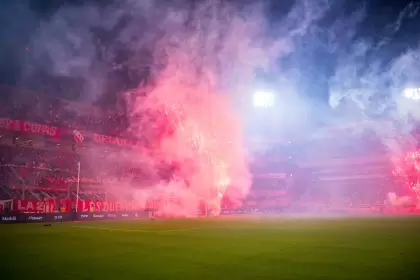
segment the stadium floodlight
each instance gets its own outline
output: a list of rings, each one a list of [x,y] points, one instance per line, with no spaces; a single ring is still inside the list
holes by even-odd
[[[408,99],[415,100],[420,100],[420,88],[406,88],[404,91],[404,97]]]
[[[255,92],[252,99],[254,107],[263,108],[273,107],[275,102],[275,96],[273,93],[269,92],[257,91],[259,92]]]

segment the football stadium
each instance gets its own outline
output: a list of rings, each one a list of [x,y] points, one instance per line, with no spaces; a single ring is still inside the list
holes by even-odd
[[[0,274],[6,279],[329,279],[420,279],[420,88],[418,40],[396,35],[415,33],[420,6],[413,2],[394,6],[364,1],[361,9],[355,1],[342,1],[343,6],[321,0],[307,1],[230,1],[167,0],[41,1],[32,0],[26,3],[0,3],[0,165]]]
[[[112,158],[112,149],[117,149],[117,155],[135,148],[136,140],[107,135],[94,129],[99,127],[94,119],[87,119],[82,130],[79,123],[77,132],[67,120],[75,121],[75,116],[69,116],[60,102],[68,102],[39,95],[36,100],[28,100],[26,104],[4,107],[1,123],[1,229],[2,255],[1,260],[5,275],[13,275],[11,279],[47,279],[57,277],[68,279],[130,278],[150,277],[154,279],[179,278],[197,279],[232,278],[239,279],[270,278],[303,279],[313,277],[323,279],[394,279],[398,278],[417,279],[418,261],[416,248],[420,248],[418,208],[407,187],[392,173],[393,165],[378,143],[358,138],[336,146],[336,139],[323,139],[324,135],[340,137],[343,128],[332,128],[318,133],[312,143],[318,143],[316,149],[296,150],[292,143],[278,141],[272,150],[264,151],[251,165],[252,186],[241,204],[229,197],[229,192],[220,200],[221,208],[219,213],[214,213],[204,200],[197,204],[193,200],[194,210],[183,205],[188,202],[184,198],[152,189],[146,184],[154,180],[131,161],[102,162]],[[20,89],[3,87],[2,96],[9,96],[9,103]],[[35,108],[47,113],[47,119],[32,118]],[[151,192],[149,197],[140,196],[136,191]],[[172,176],[164,173],[159,175],[166,180]],[[166,173],[175,167],[165,168]]]

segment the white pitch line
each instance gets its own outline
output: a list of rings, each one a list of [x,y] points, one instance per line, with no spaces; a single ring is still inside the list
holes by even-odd
[[[173,232],[184,231],[199,230],[204,229],[221,228],[226,228],[226,226],[210,226],[206,227],[202,227],[188,228],[176,229],[172,229],[157,231],[158,232]]]
[[[72,226],[73,228],[90,229],[102,230],[113,231],[133,232],[143,232],[152,233],[156,233],[156,231],[145,230],[131,229],[127,229],[109,228],[98,227],[80,226]]]
[[[158,230],[149,230],[129,229],[109,228],[98,227],[80,226],[72,226],[73,228],[90,229],[102,230],[113,231],[132,232],[157,233],[157,234],[161,233],[170,232],[175,232],[188,231],[205,229],[218,228],[227,228],[224,226],[218,226],[206,227],[186,228],[178,229]]]

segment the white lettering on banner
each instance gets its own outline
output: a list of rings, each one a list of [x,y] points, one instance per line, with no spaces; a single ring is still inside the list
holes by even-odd
[[[2,221],[16,221],[17,219],[17,217],[15,216],[3,216],[2,219]]]
[[[109,206],[108,202],[103,202],[102,205],[103,210],[102,208],[102,210],[106,212],[109,210]]]
[[[130,216],[126,213],[121,214],[122,217],[128,217]]]
[[[93,218],[104,218],[104,215],[102,214],[95,214],[94,213]]]
[[[41,216],[30,216],[29,215],[28,220],[39,221],[43,220],[43,217]]]
[[[84,201],[82,201],[83,205],[82,210],[82,212],[89,212],[90,209],[88,208],[86,204],[88,204]]]
[[[116,214],[108,214],[108,217],[112,218],[116,218]]]
[[[98,201],[98,203],[97,201],[94,208],[96,212],[102,211],[101,210],[102,203]]]
[[[84,214],[80,215],[80,218],[88,218],[88,215]]]
[[[28,202],[26,206],[26,210],[29,210],[27,211],[31,210],[35,210],[34,203],[35,202],[29,201]]]
[[[18,200],[18,211],[36,211],[43,212],[45,207],[45,202],[43,201],[32,201]]]

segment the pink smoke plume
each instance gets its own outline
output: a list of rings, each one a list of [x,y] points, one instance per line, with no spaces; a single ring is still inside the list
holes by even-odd
[[[420,202],[420,151],[415,151],[413,152],[408,152],[405,157],[401,158],[395,165],[395,169],[393,171],[393,175],[397,176],[403,183],[407,187],[409,195],[410,195]]]
[[[176,163],[177,171],[169,183],[159,183],[151,190],[136,192],[137,199],[143,200],[145,196],[150,196],[169,199],[177,203],[168,203],[165,208],[159,211],[179,212],[184,215],[191,214],[197,211],[199,205],[204,202],[211,211],[217,215],[220,211],[221,200],[229,186],[235,189],[235,199],[240,200],[246,196],[250,187],[250,176],[248,170],[247,161],[242,139],[241,123],[235,115],[228,98],[206,81],[198,80],[186,69],[178,70],[169,66],[157,80],[157,86],[148,93],[147,97],[138,99],[130,106],[134,109],[142,111],[148,108],[158,109],[162,119],[163,126],[167,131],[161,136],[152,138],[151,148],[147,151],[156,162]],[[139,137],[144,137],[145,130],[135,131],[139,127],[145,127],[137,122],[143,122],[137,118],[132,120],[132,131],[139,134]]]
[[[133,115],[130,125],[131,131],[139,137],[154,139],[146,153],[151,162],[176,163],[177,171],[169,182],[159,182],[152,189],[136,191],[136,199],[143,200],[147,197],[170,198],[177,203],[169,203],[160,211],[194,216],[198,205],[205,204],[212,215],[220,214],[222,199],[226,197],[238,206],[247,195],[251,186],[247,154],[243,139],[243,127],[241,113],[241,102],[252,87],[256,68],[271,68],[275,62],[275,58],[290,51],[291,37],[284,40],[270,40],[266,38],[264,30],[267,23],[262,11],[263,6],[249,5],[241,10],[234,6],[208,2],[195,7],[193,13],[187,9],[174,7],[166,10],[158,26],[165,34],[154,42],[154,50],[155,64],[164,69],[158,75],[150,88],[139,87],[138,92],[147,91],[146,97],[126,99]],[[149,126],[150,121],[138,116],[146,111],[159,111],[159,124],[165,132],[156,138],[156,129],[143,129]]]
[[[269,2],[253,3],[246,1],[143,1],[121,0],[111,4],[98,7],[92,4],[62,8],[40,26],[33,42],[33,59],[50,72],[64,77],[77,77],[85,82],[83,100],[101,100],[105,92],[119,92],[130,89],[124,96],[129,118],[129,137],[145,140],[143,145],[135,151],[109,150],[106,162],[93,162],[91,153],[87,157],[91,169],[99,169],[100,164],[110,173],[115,173],[115,162],[135,168],[146,174],[147,179],[129,178],[106,186],[108,193],[123,199],[127,194],[135,197],[141,203],[151,199],[169,201],[159,209],[161,213],[188,216],[196,216],[198,207],[204,205],[215,215],[219,214],[223,196],[239,205],[246,196],[251,185],[246,147],[243,142],[243,120],[247,113],[244,102],[255,89],[255,73],[260,70],[277,73],[278,80],[291,80],[292,73],[278,69],[278,59],[291,54],[301,38],[310,30],[313,23],[320,19],[329,6],[329,1],[323,0],[309,1],[299,1],[289,9],[285,7],[280,19],[268,21]],[[150,70],[152,83],[142,84],[132,90],[145,68]],[[83,108],[68,108],[81,115],[87,115],[92,112]],[[26,76],[28,81],[38,72],[28,68]],[[119,70],[127,70],[129,78],[119,79]],[[283,95],[289,95],[291,81],[283,87]],[[51,65],[44,63],[46,57],[50,58]],[[103,155],[103,150],[91,151]],[[164,177],[161,172],[168,172]],[[273,88],[279,87],[275,82]]]
[[[287,17],[284,24],[296,31],[285,37],[269,39],[266,35],[267,21],[263,11],[264,5],[246,5],[241,8],[218,1],[210,1],[196,6],[192,11],[181,6],[165,9],[158,23],[160,32],[154,29],[149,45],[153,45],[154,67],[164,70],[158,71],[152,85],[142,86],[130,94],[127,104],[131,111],[130,130],[139,138],[146,138],[149,144],[143,151],[132,155],[141,158],[147,158],[149,170],[157,170],[153,167],[162,162],[174,164],[177,170],[168,182],[159,180],[150,188],[133,192],[137,200],[143,201],[150,197],[169,201],[158,210],[164,215],[172,215],[195,216],[200,205],[205,206],[212,215],[219,215],[221,208],[222,199],[225,197],[238,206],[247,195],[251,186],[251,180],[246,149],[244,143],[242,102],[254,85],[255,69],[270,69],[276,64],[276,59],[290,52],[292,47],[294,38],[300,36],[310,22],[316,20],[322,11],[312,12],[310,6],[302,24],[291,24]],[[154,9],[145,6],[147,21],[155,22]],[[289,13],[292,17],[299,13],[299,6]],[[152,123],[145,112],[152,112]],[[164,34],[156,39],[156,33]],[[144,97],[140,92],[146,92]]]
[[[195,216],[200,205],[204,204],[212,215],[219,215],[221,207],[221,202],[229,187],[229,197],[239,203],[246,197],[251,185],[251,181],[242,136],[242,124],[234,109],[232,99],[234,92],[225,92],[223,73],[235,76],[237,69],[220,69],[226,63],[231,63],[235,66],[243,66],[245,62],[241,61],[244,49],[246,55],[251,55],[249,47],[238,42],[251,39],[243,34],[251,30],[245,21],[242,27],[236,23],[229,26],[237,30],[236,34],[229,32],[222,42],[221,48],[217,53],[212,49],[220,42],[210,35],[220,35],[220,23],[213,17],[202,20],[197,18],[196,26],[186,32],[185,28],[176,29],[176,25],[184,22],[177,17],[173,18],[169,15],[167,22],[161,23],[166,27],[170,26],[174,30],[157,43],[156,56],[165,59],[165,68],[154,81],[154,87],[147,89],[146,97],[137,99],[129,105],[136,116],[148,110],[158,112],[159,124],[165,132],[157,137],[155,127],[151,132],[154,136],[146,136],[151,144],[147,152],[152,162],[176,163],[177,171],[168,182],[159,182],[151,188],[135,192],[136,199],[144,200],[148,197],[162,199],[168,202],[157,211],[164,215],[172,215]],[[150,124],[149,120],[135,117],[131,121],[131,130],[139,137],[145,137],[145,132],[142,128]],[[217,25],[207,31],[198,30],[200,23]],[[242,74],[252,75],[252,65],[239,69]],[[260,55],[263,50],[256,48],[254,54]],[[199,38],[204,35],[211,36],[206,39]],[[220,61],[229,57],[230,61]],[[223,65],[216,65],[219,61]],[[140,87],[139,91],[146,90]]]

